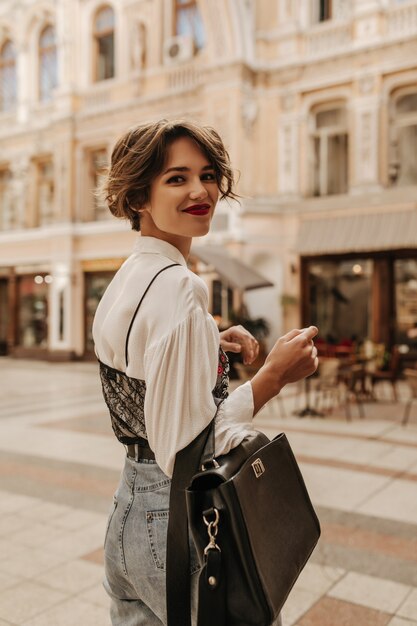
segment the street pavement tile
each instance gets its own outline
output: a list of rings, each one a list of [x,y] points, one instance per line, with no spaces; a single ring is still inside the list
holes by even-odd
[[[100,585],[96,585],[80,593],[79,593],[77,597],[88,602],[104,607],[109,611],[110,607],[111,600],[104,588],[102,583],[98,584]]]
[[[417,524],[417,499],[416,495],[417,487],[415,483],[408,482],[400,480],[393,480],[385,488],[374,495],[370,494],[369,498],[363,501],[357,510],[359,512],[378,517],[384,517],[390,519]]]
[[[305,567],[298,579],[296,583],[296,588],[301,589],[322,595],[326,593],[345,573],[345,570],[328,566],[316,564],[310,561]]]
[[[391,616],[387,613],[355,605],[348,602],[342,601],[327,597],[324,597],[316,604],[298,621],[296,626],[387,626]]]
[[[4,535],[9,536],[10,533],[19,531],[30,526],[30,522],[20,514],[0,514],[0,539],[5,539]]]
[[[393,470],[397,470],[406,471],[404,470],[413,471],[417,463],[417,448],[408,448],[391,445],[388,451],[376,459],[369,459],[368,461],[369,465],[376,465],[374,466],[389,468]]]
[[[0,617],[7,621],[9,620],[14,623],[21,624],[56,604],[66,599],[67,595],[32,581],[24,581],[13,587],[0,593]]]
[[[104,542],[106,519],[103,515],[103,521],[86,527],[80,530],[74,531],[68,531],[62,539],[53,541],[45,546],[45,550],[52,553],[60,552],[64,558],[71,559],[78,558],[86,554],[101,548]]]
[[[80,557],[84,560],[103,566],[104,562],[104,549],[105,548],[101,547],[100,548],[91,552],[85,554]]]
[[[67,515],[61,516],[52,520],[51,523],[59,528],[71,531],[73,530],[77,530],[94,523],[101,523],[105,521],[105,517],[101,514],[96,513],[79,509],[72,509]]]
[[[299,618],[315,604],[320,597],[320,593],[305,590],[294,587],[289,596],[282,610],[283,626],[291,626],[296,623]]]
[[[31,547],[40,547],[53,540],[64,536],[64,531],[45,523],[29,523],[29,526],[26,526],[25,528],[9,534],[9,540],[14,544]]]
[[[31,578],[40,574],[65,561],[65,556],[58,550],[51,552],[43,549],[23,547],[23,549],[12,556],[0,559],[0,570],[4,573],[11,573],[12,575],[19,576],[26,578]]]
[[[111,626],[109,612],[105,607],[94,605],[77,598],[72,598],[30,620],[23,622],[22,626],[73,626],[77,624],[84,626]]]
[[[61,591],[75,594],[89,587],[102,580],[103,576],[103,568],[97,565],[85,561],[77,560],[64,563],[58,567],[49,570],[35,579],[35,581]]]
[[[13,494],[9,492],[5,491],[0,491],[0,514],[4,514],[22,511],[23,510],[32,506],[38,505],[40,501],[36,498],[33,498],[29,496],[17,494]]]
[[[417,562],[417,536],[410,540],[405,539],[397,536],[349,526],[341,524],[334,524],[322,522],[322,540],[328,543],[334,543],[351,548],[361,549],[381,555],[383,554],[405,560]]]
[[[414,588],[404,602],[400,607],[397,612],[398,615],[409,619],[417,619],[417,589]]]
[[[2,572],[0,572],[0,592],[5,590],[16,585],[22,581],[22,580],[25,580],[21,577],[14,576],[9,573],[6,574]]]
[[[13,558],[17,555],[25,550],[25,547],[21,545],[17,545],[13,543],[6,537],[2,537],[0,540],[0,553],[1,557],[0,562],[0,570],[1,568],[2,561]]]
[[[406,619],[401,618],[396,616],[389,622],[388,626],[417,626],[417,621],[414,621]]]
[[[301,463],[301,469],[312,500],[317,505],[349,511],[355,511],[360,504],[367,501],[374,493],[385,488],[391,479],[384,476],[377,476],[344,469],[325,467]]]
[[[54,520],[62,516],[66,516],[73,511],[73,508],[65,505],[52,503],[38,499],[38,505],[32,508],[25,509],[22,513],[23,517],[30,519],[32,521],[38,521],[38,522]]]
[[[410,587],[406,585],[388,580],[353,572],[350,572],[329,591],[328,595],[334,598],[361,605],[378,610],[384,611],[388,613],[395,614],[398,608],[404,600],[410,591]]]

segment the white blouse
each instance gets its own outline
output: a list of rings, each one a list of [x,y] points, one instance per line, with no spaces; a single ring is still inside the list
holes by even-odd
[[[212,394],[217,378],[219,350],[219,333],[215,322],[208,311],[208,292],[205,283],[189,269],[183,256],[174,246],[156,238],[139,236],[133,252],[113,278],[98,306],[93,324],[93,335],[97,357],[107,365],[146,382],[144,410],[148,440],[157,462],[167,476],[172,476],[176,452],[188,445],[208,424],[216,413],[216,406]],[[231,393],[221,406],[216,419],[215,434],[216,455],[224,454],[239,444],[252,429],[251,425],[254,407],[251,383],[247,382]],[[173,262],[181,264],[165,271],[157,278],[145,296],[131,330],[128,347],[128,366],[126,367],[124,350],[127,331],[135,310],[144,291],[157,272]]]

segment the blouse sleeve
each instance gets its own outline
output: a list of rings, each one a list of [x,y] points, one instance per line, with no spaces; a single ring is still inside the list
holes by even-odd
[[[144,361],[146,388],[144,413],[149,444],[154,452],[157,462],[166,475],[172,476],[176,453],[185,447],[209,424],[216,412],[216,406],[212,393],[216,383],[218,363],[219,333],[213,320],[207,312],[199,307],[194,310],[166,336],[149,346],[145,353]],[[223,454],[239,444],[252,429],[253,403],[252,388],[249,381],[235,390],[222,404],[216,419],[215,444],[217,455]]]

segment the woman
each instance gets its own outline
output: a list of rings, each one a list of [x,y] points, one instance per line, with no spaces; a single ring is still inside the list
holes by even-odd
[[[176,453],[187,445],[208,425],[216,411],[215,396],[224,399],[216,419],[216,454],[223,454],[239,444],[252,429],[251,422],[256,412],[288,383],[310,375],[317,367],[317,352],[312,341],[318,329],[294,330],[278,340],[262,367],[252,380],[227,395],[227,357],[219,344],[241,351],[245,362],[251,363],[257,355],[257,342],[241,327],[233,328],[221,336],[208,310],[208,293],[204,282],[189,270],[186,263],[193,238],[207,234],[219,198],[233,197],[233,177],[228,155],[219,136],[213,129],[188,121],[161,121],[136,127],[118,141],[113,151],[106,187],[106,197],[113,216],[130,219],[133,229],[141,232],[132,254],[118,271],[101,300],[93,323],[93,334],[100,367],[104,396],[109,409],[115,434],[127,447],[127,457],[109,521],[105,541],[106,589],[112,598],[111,617],[113,626],[166,625],[165,586],[165,560],[170,484]],[[199,567],[195,552],[191,547],[192,607],[195,615],[195,584]]]

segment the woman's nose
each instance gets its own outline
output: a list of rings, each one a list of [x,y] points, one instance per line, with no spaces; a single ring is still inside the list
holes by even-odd
[[[204,186],[200,180],[197,180],[193,185],[189,195],[191,199],[195,200],[207,197],[208,193],[207,189]]]

